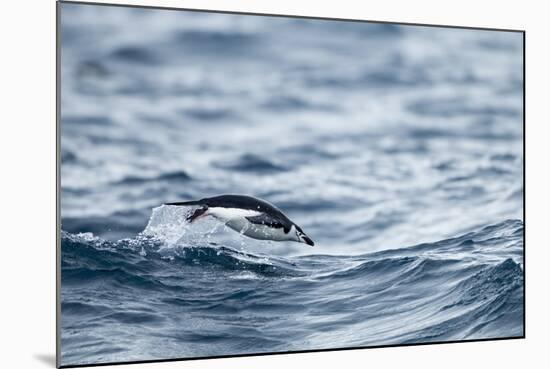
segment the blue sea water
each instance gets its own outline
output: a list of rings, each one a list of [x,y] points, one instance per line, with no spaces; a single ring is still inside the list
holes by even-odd
[[[523,336],[523,220],[522,35],[518,33],[139,9],[63,4],[61,15],[61,355],[62,365],[173,358]],[[208,218],[188,225],[186,208],[162,206],[164,202],[194,199],[222,193],[246,193],[275,203],[313,239],[317,245],[250,240]]]

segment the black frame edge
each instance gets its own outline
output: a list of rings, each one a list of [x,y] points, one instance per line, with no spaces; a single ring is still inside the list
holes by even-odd
[[[526,336],[526,289],[526,239],[526,170],[526,31],[523,31],[523,77],[523,127],[523,222],[524,226],[523,239],[523,338],[527,337]]]
[[[61,210],[60,206],[61,176],[61,133],[60,129],[61,99],[61,88],[60,84],[61,80],[61,31],[60,27],[61,17],[61,4],[58,0],[55,4],[55,11],[56,17],[55,21],[56,35],[55,77],[56,79],[55,92],[56,100],[55,117],[56,125],[55,130],[56,138],[56,192],[55,196],[56,208],[56,296],[56,336],[55,345],[56,349],[55,364],[58,369],[61,365]]]

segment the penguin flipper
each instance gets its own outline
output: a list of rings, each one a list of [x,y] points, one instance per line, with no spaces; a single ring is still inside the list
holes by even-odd
[[[164,203],[164,205],[179,206],[189,206],[200,205],[204,204],[204,201],[202,200],[193,200],[191,201],[176,202],[168,203]]]
[[[208,206],[202,206],[194,211],[193,213],[188,216],[187,216],[186,220],[190,223],[199,218],[204,216],[208,210]]]

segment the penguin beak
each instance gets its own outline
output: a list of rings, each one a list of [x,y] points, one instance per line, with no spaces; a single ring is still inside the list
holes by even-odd
[[[310,246],[314,246],[314,242],[307,236],[305,235],[301,235],[300,240],[304,243],[305,243]]]

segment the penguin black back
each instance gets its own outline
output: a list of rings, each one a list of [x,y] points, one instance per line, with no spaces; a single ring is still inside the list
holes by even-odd
[[[210,207],[238,208],[242,209],[259,211],[286,222],[294,223],[290,219],[283,214],[281,210],[266,201],[250,196],[244,195],[227,194],[196,200],[183,202],[167,203],[164,205],[170,205],[189,206],[198,205]]]

